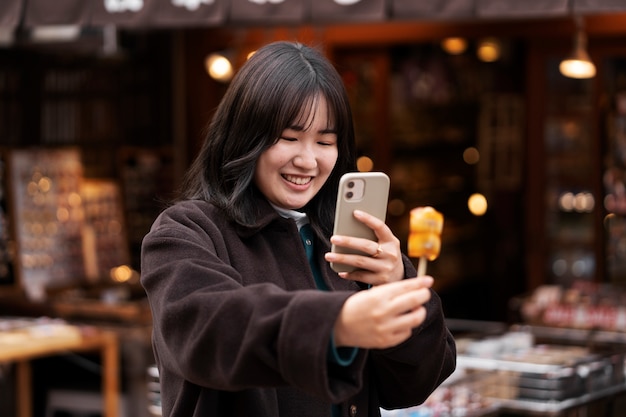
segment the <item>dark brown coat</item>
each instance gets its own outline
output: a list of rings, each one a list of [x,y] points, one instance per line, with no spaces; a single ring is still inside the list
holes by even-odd
[[[253,229],[234,226],[219,209],[206,202],[188,201],[172,206],[161,214],[144,240],[142,252],[142,283],[147,292],[154,319],[153,344],[160,373],[163,417],[315,417],[330,416],[331,403],[341,403],[342,416],[379,416],[379,407],[394,408],[411,406],[422,402],[455,368],[455,344],[445,326],[439,298],[434,292],[429,304],[427,320],[408,341],[390,350],[360,350],[351,366],[341,367],[327,360],[327,352],[334,323],[346,298],[360,289],[357,284],[339,278],[323,259],[323,253],[329,249],[328,242],[316,242],[323,275],[330,292],[317,290],[295,222],[281,217],[265,202],[259,202],[262,218]],[[415,270],[409,259],[405,258],[406,276],[415,276]]]

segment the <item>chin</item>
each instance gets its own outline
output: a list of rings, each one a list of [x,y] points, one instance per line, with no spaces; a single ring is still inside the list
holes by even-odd
[[[291,210],[297,210],[301,209],[307,205],[310,200],[305,201],[307,202],[301,203],[295,203],[284,205],[284,207],[286,207]]]
[[[303,205],[296,205],[290,206],[289,210],[296,210],[296,211],[301,209],[307,205],[305,204]]]
[[[298,210],[303,208],[304,207],[312,200],[313,196],[311,198],[307,198],[289,199],[282,200],[279,204],[276,204],[280,207],[290,210]]]

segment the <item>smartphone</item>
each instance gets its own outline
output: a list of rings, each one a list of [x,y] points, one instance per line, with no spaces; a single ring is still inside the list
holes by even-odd
[[[354,210],[358,209],[366,212],[384,221],[386,217],[390,181],[388,176],[381,172],[355,172],[344,174],[340,180],[338,191],[333,234],[351,236],[378,241],[374,231],[363,223],[355,219],[353,215]],[[331,268],[337,272],[350,272],[354,270],[353,266],[335,263],[331,263]],[[332,245],[331,251],[338,253],[352,253],[370,255],[366,253],[359,251]]]

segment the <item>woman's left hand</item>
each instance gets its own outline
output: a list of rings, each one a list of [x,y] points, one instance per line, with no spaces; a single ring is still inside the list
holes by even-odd
[[[338,274],[343,278],[373,285],[379,285],[404,279],[404,268],[400,246],[400,241],[383,221],[361,210],[355,210],[353,214],[355,218],[363,223],[373,230],[379,242],[367,239],[340,235],[331,236],[331,244],[360,251],[371,255],[343,254],[329,252],[325,254],[326,261],[350,265],[357,269],[352,272],[343,272]]]

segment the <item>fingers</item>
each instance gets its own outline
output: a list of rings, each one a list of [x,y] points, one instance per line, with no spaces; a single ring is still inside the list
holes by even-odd
[[[402,254],[399,247],[399,243],[381,243],[379,246],[376,242],[368,241],[363,246],[374,246],[371,252],[376,254],[376,256],[363,255],[357,254],[342,254],[329,252],[324,255],[327,262],[351,265],[356,269],[352,272],[339,274],[341,278],[357,281],[375,286],[402,280],[404,277],[404,265],[402,261]],[[344,241],[344,236],[333,236],[330,241],[337,246],[350,247]],[[369,249],[360,249],[364,251]]]
[[[391,249],[387,243],[388,242],[394,243],[399,241],[384,221],[361,210],[354,210],[353,214],[355,218],[373,230],[377,238],[377,241],[349,236],[336,235],[331,237],[331,242],[336,245],[352,249],[358,250],[371,257],[380,257],[386,249]]]
[[[385,241],[381,240],[377,242],[366,239],[347,236],[336,235],[331,237],[331,243],[336,246],[358,251],[360,253],[339,253],[329,252],[325,254],[325,261],[348,265],[352,266],[358,270],[362,270],[390,275],[394,279],[383,280],[383,282],[389,282],[403,278],[403,273],[402,254],[399,240],[394,236],[389,240]],[[357,279],[362,277],[355,276],[350,279]],[[367,283],[378,284],[374,282]]]
[[[397,317],[390,325],[388,330],[387,340],[376,347],[381,348],[391,347],[403,342],[411,336],[412,330],[420,325],[425,321],[427,312],[425,306],[420,306],[413,311],[409,311],[402,315]]]
[[[383,307],[388,310],[388,314],[395,315],[403,314],[409,311],[413,311],[427,302],[431,296],[430,288],[432,287],[433,281],[432,277],[428,276],[413,278],[371,288],[370,290],[376,298],[387,300]]]
[[[431,297],[430,288],[433,282],[432,277],[427,276],[408,279],[402,281],[376,287],[366,291],[359,292],[348,298],[345,303],[335,325],[335,336],[338,346],[353,346],[367,348],[385,348],[397,345],[410,336],[413,329],[423,323],[426,317],[426,310],[424,305]]]
[[[394,236],[393,234],[387,226],[385,222],[376,217],[371,215],[368,213],[361,210],[354,210],[353,214],[356,219],[362,222],[369,227],[374,231],[379,240],[390,237],[388,235]]]
[[[433,276],[425,275],[418,277],[405,279],[401,281],[382,286],[376,288],[375,292],[387,294],[388,297],[396,297],[411,291],[426,288],[431,288],[434,282]]]
[[[401,263],[401,253],[399,249],[385,249],[385,245],[363,239],[357,239],[360,241],[366,241],[365,245],[359,242],[354,243],[357,238],[346,238],[342,236],[332,236],[331,243],[337,246],[354,250],[361,253],[342,253],[328,252],[324,255],[327,262],[331,262],[348,265],[352,266],[358,270],[365,270],[377,273],[393,268],[396,264]],[[368,248],[373,245],[373,249]]]
[[[372,258],[376,258],[384,253],[384,251],[382,247],[382,245],[378,244],[377,249],[376,247],[376,252],[371,255]]]
[[[377,241],[349,236],[335,235],[331,237],[331,243],[336,246],[350,249],[358,253],[336,253],[330,252],[325,254],[326,262],[349,265],[356,269],[352,272],[339,274],[342,278],[361,282],[375,286],[401,280],[404,276],[404,265],[402,261],[402,252],[400,248],[400,241],[383,221],[361,210],[354,210],[353,214],[356,219],[372,229],[377,237]]]
[[[339,235],[333,235],[330,240],[332,244],[346,248],[357,250],[363,253],[360,256],[368,256],[374,258],[380,257],[386,252],[385,243],[374,241],[368,239]]]

